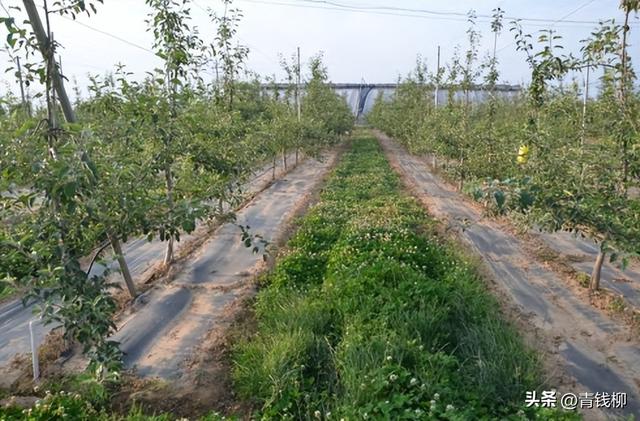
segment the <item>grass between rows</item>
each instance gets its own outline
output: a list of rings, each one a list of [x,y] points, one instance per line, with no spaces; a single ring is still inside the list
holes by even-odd
[[[234,382],[239,395],[260,408],[256,415],[268,419],[491,419],[500,418],[517,419],[536,417],[573,420],[574,415],[524,408],[525,391],[542,388],[540,363],[534,353],[526,349],[516,331],[500,317],[499,306],[473,268],[451,245],[445,245],[435,236],[435,222],[427,216],[415,199],[404,193],[398,176],[393,172],[374,138],[362,136],[355,138],[321,193],[320,200],[300,222],[299,230],[288,244],[287,252],[264,280],[267,285],[259,292],[255,306],[257,333],[236,346],[234,357]]]
[[[515,331],[500,318],[497,301],[490,296],[473,269],[453,247],[445,245],[435,235],[436,223],[427,217],[415,200],[402,193],[399,178],[393,173],[374,139],[357,138],[333,173],[317,204],[303,220],[285,255],[265,279],[267,286],[259,293],[256,306],[257,334],[245,342],[240,342],[234,351],[236,387],[243,397],[262,408],[254,415],[266,419],[493,419],[575,419],[575,415],[522,408],[525,390],[541,389],[539,362],[533,352],[526,350]],[[64,419],[118,421],[168,421],[178,418],[173,414],[146,415],[139,406],[124,415],[109,411],[110,392],[105,386],[88,380],[90,376],[84,374],[71,378],[71,383],[55,383],[36,406],[26,411],[17,407],[0,409],[0,420],[41,420]],[[200,421],[229,419],[212,412]]]

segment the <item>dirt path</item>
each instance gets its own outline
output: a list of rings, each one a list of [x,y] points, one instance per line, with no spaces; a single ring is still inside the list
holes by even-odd
[[[485,263],[498,286],[529,320],[531,324],[551,338],[557,355],[561,357],[566,369],[577,381],[572,393],[591,392],[627,392],[628,403],[625,410],[626,414],[640,415],[640,345],[632,339],[627,328],[614,323],[611,319],[580,300],[572,293],[560,276],[541,264],[532,260],[528,257],[520,240],[496,223],[483,218],[482,213],[432,173],[428,165],[418,158],[408,154],[406,150],[383,134],[376,133],[393,167],[400,173],[407,184],[415,190],[432,215],[450,226],[466,226],[460,233],[461,238]]]
[[[121,343],[121,348],[125,353],[125,365],[136,370],[136,374],[147,377],[158,377],[170,380],[178,380],[188,371],[191,358],[204,339],[219,327],[225,327],[232,319],[232,309],[239,299],[253,292],[252,276],[258,272],[264,264],[262,254],[256,254],[242,244],[240,229],[232,223],[227,223],[218,228],[211,238],[200,247],[169,283],[157,286],[143,295],[129,316],[124,318],[119,324],[119,330],[113,338]],[[278,180],[246,206],[236,213],[238,224],[249,225],[253,233],[259,234],[268,242],[275,242],[282,236],[288,220],[322,179],[335,160],[335,153],[320,162],[310,158],[282,179]]]
[[[34,315],[34,305],[23,306],[20,300],[16,299],[0,304],[0,367],[5,366],[16,355],[30,352],[28,326],[30,321],[34,320],[34,332],[38,342],[41,342],[45,335],[51,330],[51,326],[43,326],[39,319]],[[137,284],[143,283],[157,268],[157,264],[163,259],[166,244],[156,238],[150,242],[143,238],[134,238],[123,245],[123,251],[133,277]],[[243,185],[243,192],[245,197],[249,198],[265,189],[271,183],[273,164],[268,164],[256,171],[252,178]],[[175,246],[176,255],[189,251],[195,242],[207,235],[209,230],[207,224],[201,224],[193,233],[181,236],[181,241],[177,242]],[[285,173],[281,160],[277,160],[276,177],[282,177]],[[92,268],[91,275],[97,275],[105,271],[105,267],[98,264]],[[120,273],[113,273],[114,281],[122,283]],[[113,271],[118,269],[117,263],[113,260],[109,266]],[[10,384],[11,379],[0,379],[0,385]],[[294,154],[289,154],[288,163],[295,163]]]

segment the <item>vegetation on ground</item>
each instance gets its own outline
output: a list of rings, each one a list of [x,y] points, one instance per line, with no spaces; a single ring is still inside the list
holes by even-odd
[[[259,408],[255,415],[264,419],[519,419],[535,416],[536,410],[523,407],[525,391],[542,388],[540,360],[524,345],[512,326],[503,320],[497,303],[473,268],[454,248],[435,235],[435,221],[427,217],[417,201],[403,192],[402,186],[373,137],[357,136],[328,181],[318,201],[304,217],[295,236],[289,241],[287,251],[264,281],[255,306],[257,333],[236,347],[234,376],[237,392]],[[544,412],[550,419],[572,419],[575,415]]]
[[[0,420],[7,421],[38,421],[67,419],[71,420],[86,421],[168,421],[179,419],[175,415],[165,413],[151,414],[134,405],[128,413],[124,414],[112,413],[109,408],[110,389],[102,382],[98,382],[94,377],[85,374],[65,378],[62,383],[57,383],[45,386],[52,386],[51,390],[36,391],[40,397],[31,408],[23,408],[16,406],[5,408],[0,408]],[[197,421],[215,421],[231,419],[212,411],[210,414],[197,418]]]

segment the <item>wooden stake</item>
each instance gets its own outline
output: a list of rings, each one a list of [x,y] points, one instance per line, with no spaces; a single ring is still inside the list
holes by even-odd
[[[440,69],[440,57],[441,49],[439,45],[438,44],[437,51],[437,61],[436,78],[435,91],[434,100],[435,108],[438,108],[439,102],[438,95],[439,97],[439,91]]]
[[[41,53],[45,59],[49,56],[49,50],[52,46],[52,42],[49,38],[43,26],[38,12],[33,0],[23,0],[23,3],[38,43]],[[56,92],[64,114],[66,121],[72,123],[77,121],[70,101],[64,87],[63,80],[57,65],[53,64],[52,75],[53,86]]]
[[[24,83],[22,75],[22,70],[21,66],[20,59],[19,57],[16,57],[16,62],[18,71],[18,75],[20,88],[22,103],[22,105],[26,113],[30,118],[31,116],[31,110],[30,106],[26,97],[26,91],[25,93]]]
[[[34,333],[33,325],[34,321],[32,319],[29,323],[30,345],[32,356],[32,360],[33,380],[36,381],[39,379],[39,367],[38,350],[36,344],[36,339]]]
[[[297,73],[295,95],[296,105],[297,111],[297,115],[298,123],[302,122],[301,121],[301,106],[300,95],[299,91],[301,80],[301,72],[300,47],[297,47]],[[300,140],[300,130],[299,130],[296,138],[295,161],[295,165],[298,165],[299,146]]]

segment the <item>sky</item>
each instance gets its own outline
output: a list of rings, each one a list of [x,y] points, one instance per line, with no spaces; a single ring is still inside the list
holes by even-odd
[[[444,65],[450,59],[456,45],[466,47],[467,12],[473,8],[479,16],[492,14],[493,8],[500,7],[506,12],[505,26],[497,43],[501,83],[522,84],[529,80],[529,71],[522,52],[516,51],[512,34],[509,30],[511,18],[534,19],[522,22],[525,31],[535,34],[542,29],[551,28],[562,36],[566,52],[579,53],[580,40],[588,36],[596,25],[589,22],[613,18],[621,22],[624,14],[617,8],[620,0],[404,0],[235,0],[232,6],[242,10],[243,16],[238,33],[238,42],[250,48],[247,68],[261,75],[283,78],[284,74],[279,65],[279,53],[289,57],[300,46],[303,65],[314,55],[322,51],[332,82],[378,83],[393,82],[414,68],[418,54],[425,59],[429,70],[435,71],[437,59],[437,47],[441,46],[441,60]],[[121,63],[139,79],[162,62],[152,53],[152,37],[145,22],[149,9],[143,0],[104,0],[96,15],[78,17],[76,21],[56,16],[50,18],[55,39],[65,47],[59,51],[64,75],[85,90],[89,74],[105,74]],[[193,21],[205,42],[212,42],[216,30],[205,12],[209,7],[222,12],[222,0],[191,0]],[[477,28],[482,36],[479,55],[483,56],[494,46],[488,18],[478,18]],[[633,15],[630,43],[631,58],[637,63],[640,59],[640,19]],[[17,90],[12,74],[0,74],[0,95],[7,89]],[[10,8],[21,4],[21,0],[0,0],[3,6],[19,18],[20,13]],[[7,53],[0,53],[0,63],[10,66]],[[7,14],[0,8],[0,16]],[[575,75],[582,83],[582,75]]]

